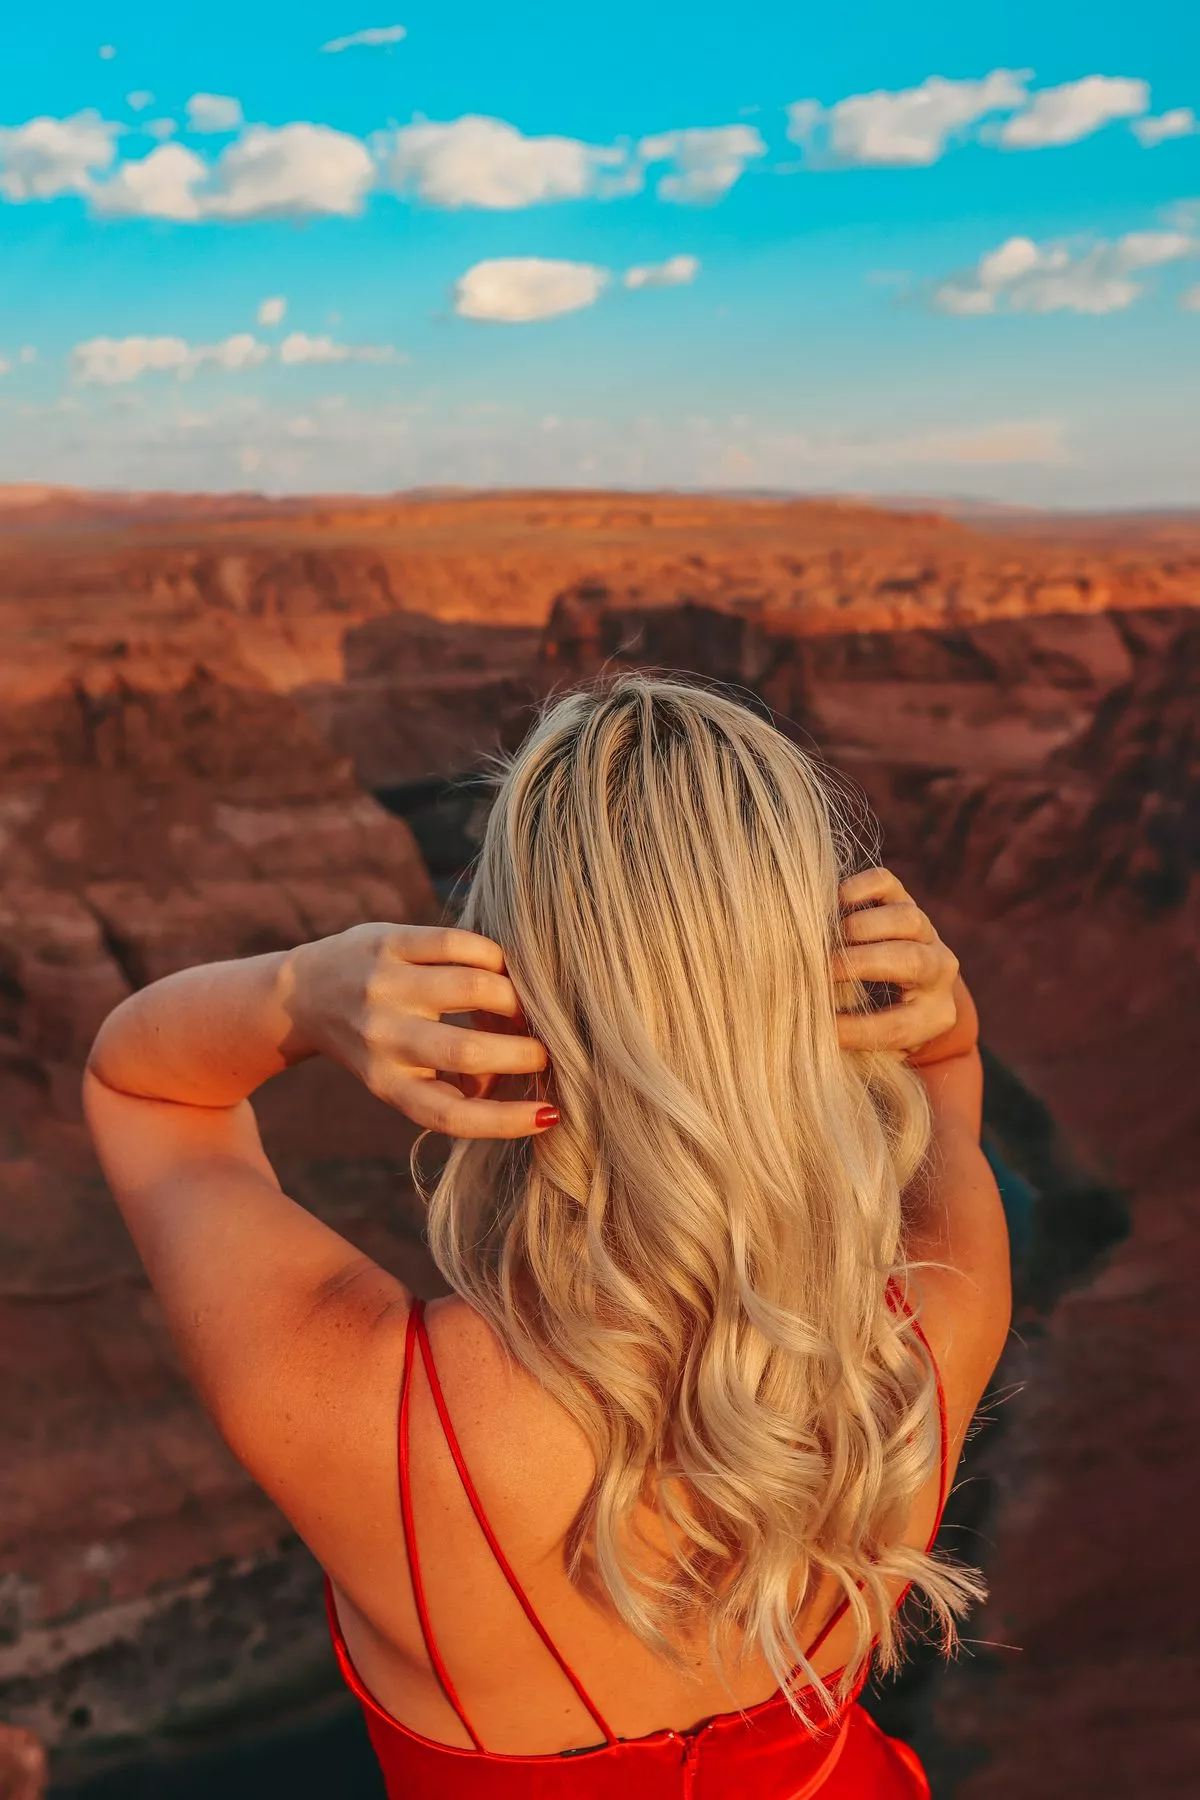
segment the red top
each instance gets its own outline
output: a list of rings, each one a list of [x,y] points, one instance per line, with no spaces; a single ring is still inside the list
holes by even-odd
[[[429,1739],[394,1720],[364,1687],[350,1660],[327,1579],[326,1598],[331,1631],[342,1674],[364,1709],[367,1728],[383,1772],[388,1800],[724,1800],[753,1793],[755,1800],[808,1800],[820,1792],[823,1800],[928,1800],[929,1788],[917,1757],[908,1747],[885,1736],[852,1697],[830,1721],[810,1688],[797,1698],[811,1725],[796,1716],[782,1692],[747,1710],[716,1715],[682,1732],[661,1730],[637,1739],[618,1738],[537,1617],[490,1526],[466,1466],[440,1386],[425,1325],[423,1303],[414,1300],[408,1326],[399,1416],[399,1469],[402,1518],[415,1602],[427,1652],[444,1692],[475,1748],[468,1750]],[[590,1749],[518,1757],[486,1751],[468,1718],[440,1654],[426,1604],[413,1525],[409,1444],[409,1413],[415,1350],[418,1346],[450,1453],[486,1542],[526,1616],[595,1723],[602,1742]],[[915,1326],[935,1370],[941,1426],[941,1485],[932,1546],[946,1498],[949,1472],[946,1409],[942,1382],[920,1324]],[[807,1650],[811,1659],[846,1612],[845,1599]]]

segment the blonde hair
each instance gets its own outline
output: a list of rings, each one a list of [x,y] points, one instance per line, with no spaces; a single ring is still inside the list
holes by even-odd
[[[585,1431],[596,1473],[566,1543],[571,1579],[600,1587],[633,1633],[681,1667],[677,1630],[706,1615],[718,1667],[732,1642],[757,1649],[785,1688],[792,1670],[835,1703],[806,1660],[796,1626],[827,1576],[847,1595],[857,1637],[836,1693],[848,1693],[873,1651],[890,1667],[901,1651],[888,1582],[919,1583],[948,1644],[955,1616],[980,1589],[973,1577],[898,1541],[939,1459],[936,1377],[912,1321],[888,1293],[905,1276],[900,1195],[926,1156],[930,1127],[924,1087],[897,1055],[845,1054],[838,1045],[831,957],[839,942],[838,886],[856,852],[843,812],[815,763],[774,728],[719,692],[634,674],[552,703],[506,770],[461,921],[501,943],[532,1032],[547,1046],[561,1124],[535,1140],[457,1142],[429,1200],[428,1239],[441,1272]],[[655,1509],[671,1549],[661,1573],[636,1568],[629,1552],[642,1506]]]

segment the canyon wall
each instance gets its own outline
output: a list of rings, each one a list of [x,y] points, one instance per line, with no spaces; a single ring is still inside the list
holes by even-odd
[[[1096,1178],[1079,1186],[1043,1225],[1078,1252],[1110,1242],[1116,1190],[1128,1212],[1128,1237],[1062,1294],[1060,1254],[1043,1239],[991,1404],[1005,1428],[980,1447],[971,1480],[992,1481],[992,1502],[952,1546],[986,1562],[993,1600],[967,1630],[967,1654],[923,1696],[928,1715],[909,1717],[940,1792],[974,1800],[1056,1800],[1102,1792],[1128,1800],[1193,1794],[1200,1760],[1194,1706],[1200,1647],[1191,1607],[1178,1601],[1197,1581],[1188,1510],[1198,1475],[1194,1367],[1200,1344],[1194,1296],[1200,1277],[1200,1106],[1193,1072],[1200,1064],[1200,609],[1189,607],[1031,617],[961,627],[802,637],[766,618],[701,607],[634,610],[591,592],[562,597],[546,635],[542,668],[552,682],[631,665],[683,669],[746,689],[855,785],[882,824],[884,850],[960,954],[994,1056],[986,1115],[994,1123],[1005,1070],[1039,1097]],[[1162,1544],[1172,1545],[1170,1592],[1161,1581]]]
[[[442,787],[516,741],[547,692],[603,669],[654,665],[737,685],[845,774],[882,821],[885,852],[934,912],[979,994],[990,1048],[1050,1109],[1078,1156],[1127,1192],[1130,1237],[1046,1322],[1029,1315],[1008,1380],[1027,1384],[997,1464],[993,1608],[978,1630],[991,1644],[942,1689],[930,1742],[967,1797],[1136,1794],[1148,1747],[1134,1709],[1153,1688],[1155,1795],[1182,1794],[1197,1650],[1152,1562],[1167,1537],[1185,1561],[1195,1405],[1181,1373],[1195,1349],[1197,1107],[1185,1070],[1198,1045],[1196,657],[1200,646],[1200,530],[1188,519],[1052,529],[1034,519],[966,523],[838,505],[652,496],[522,496],[263,504],[37,498],[0,509],[0,1342],[9,1379],[0,1412],[0,1706],[48,1737],[62,1771],[203,1718],[324,1690],[330,1675],[313,1568],[195,1410],[77,1118],[77,1075],[96,1023],[128,988],[191,961],[269,948],[375,916],[433,917],[439,904],[403,812],[410,813],[445,887],[477,835],[484,807]],[[285,1186],[423,1291],[435,1291],[405,1167],[411,1132],[336,1070],[309,1064],[263,1090],[259,1111]]]
[[[780,723],[863,789],[885,830],[888,854],[905,859],[927,890],[964,896],[993,913],[1021,904],[1092,905],[1109,896],[1157,911],[1192,902],[1200,849],[1200,773],[1196,753],[1196,697],[1200,682],[1200,613],[1193,607],[1044,615],[947,627],[807,635],[771,611],[730,611],[688,603],[672,608],[632,609],[591,587],[559,597],[543,639],[540,670],[550,688],[631,666],[687,671],[758,695]]]

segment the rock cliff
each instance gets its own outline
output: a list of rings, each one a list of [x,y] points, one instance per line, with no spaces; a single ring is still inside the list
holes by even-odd
[[[702,607],[630,609],[591,587],[559,597],[544,634],[540,669],[549,688],[631,665],[686,671],[755,693],[780,722],[864,790],[884,828],[887,850],[916,868],[927,891],[960,895],[993,914],[1025,902],[1061,908],[1113,898],[1158,911],[1194,902],[1200,854],[1200,759],[1196,739],[1196,696],[1200,680],[1200,611],[1194,607],[1043,615],[974,624],[807,635],[773,612]]]
[[[544,678],[554,683],[625,665],[679,668],[747,689],[865,793],[882,827],[885,855],[934,913],[977,994],[988,1045],[1037,1093],[1085,1160],[1125,1193],[1129,1237],[1044,1317],[1025,1309],[996,1391],[1008,1428],[982,1459],[994,1482],[994,1503],[957,1547],[986,1561],[994,1599],[969,1633],[971,1654],[937,1684],[917,1736],[942,1789],[968,1800],[1059,1800],[1101,1791],[1127,1799],[1190,1793],[1197,1763],[1191,1699],[1200,1661],[1191,1613],[1162,1588],[1159,1544],[1171,1543],[1176,1594],[1186,1590],[1193,1561],[1187,1496],[1198,1475],[1192,1444],[1198,1409],[1187,1371],[1200,1349],[1194,1294],[1200,1278],[1199,1107],[1190,1071],[1200,1064],[1200,611],[1196,606],[1032,617],[941,628],[801,636],[768,615],[695,606],[636,610],[590,590],[561,597],[542,647]],[[1108,1243],[1113,1202],[1100,1185],[1080,1188],[1056,1224],[1080,1249]],[[1053,1279],[1057,1253],[1044,1247],[1034,1286]]]
[[[77,1121],[77,1073],[99,1018],[130,987],[192,960],[253,952],[375,916],[429,917],[437,903],[404,811],[447,878],[468,853],[482,808],[442,787],[518,737],[538,700],[563,683],[623,664],[681,669],[746,689],[864,791],[882,824],[886,853],[932,906],[979,993],[990,1046],[1049,1106],[1078,1151],[1128,1191],[1133,1231],[1107,1266],[1025,1335],[1016,1378],[1029,1382],[997,1475],[993,1608],[982,1634],[1024,1652],[987,1651],[941,1699],[933,1750],[971,1773],[964,1797],[1135,1794],[1146,1742],[1132,1709],[1155,1693],[1154,1792],[1180,1795],[1194,1649],[1169,1600],[1185,1580],[1194,1403],[1181,1373],[1196,1343],[1195,1161],[1200,1139],[1193,1087],[1181,1078],[1198,1036],[1196,655],[1200,640],[1200,531],[1193,520],[966,523],[836,504],[602,495],[431,496],[373,502],[112,501],[50,493],[0,503],[0,1353],[10,1377],[0,1412],[0,1694],[7,1712],[51,1740],[60,1765],[231,1707],[319,1689],[329,1678],[312,1567],[194,1409]],[[416,1236],[404,1125],[333,1071],[309,1065],[263,1091],[263,1126],[288,1188],[427,1292],[435,1281]],[[1165,1589],[1154,1547],[1169,1538],[1178,1561]]]

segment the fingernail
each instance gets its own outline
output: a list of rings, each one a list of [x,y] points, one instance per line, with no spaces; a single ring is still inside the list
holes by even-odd
[[[557,1124],[560,1117],[558,1107],[548,1105],[539,1108],[535,1116],[535,1126],[539,1129],[549,1128]]]

